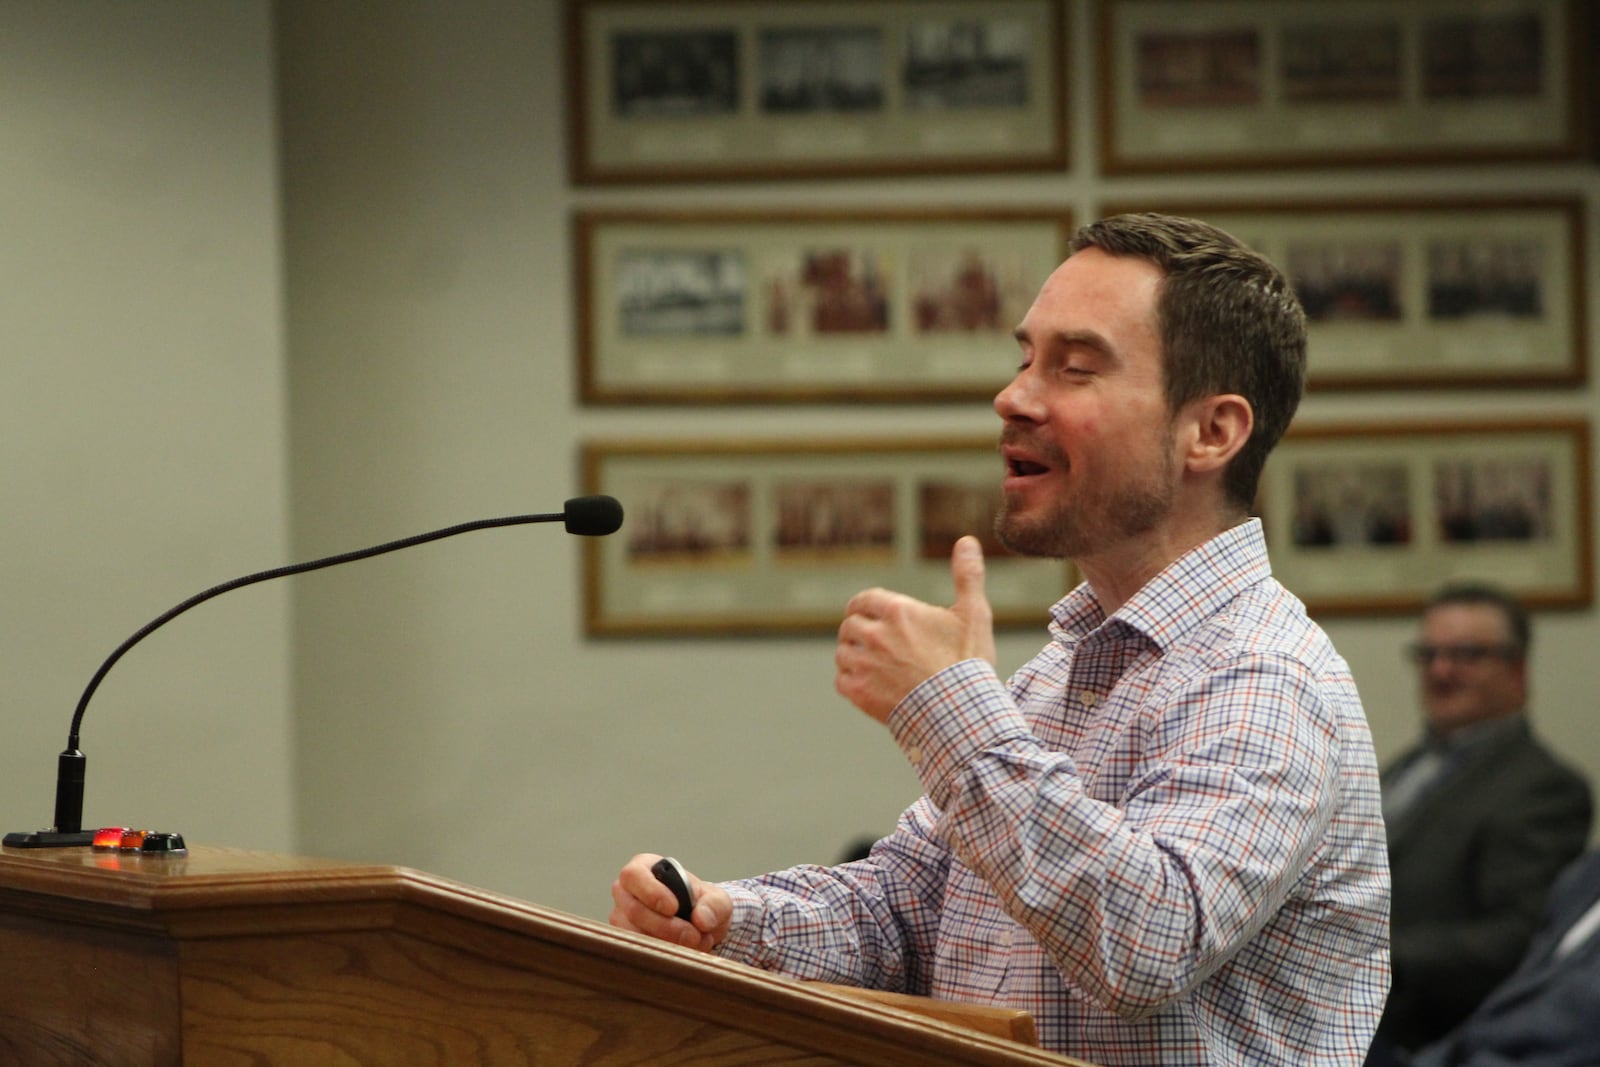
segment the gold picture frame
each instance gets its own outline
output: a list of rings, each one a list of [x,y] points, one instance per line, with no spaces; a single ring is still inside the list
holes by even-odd
[[[1316,615],[1414,614],[1437,587],[1452,580],[1482,580],[1498,584],[1534,608],[1582,608],[1593,603],[1593,559],[1588,422],[1577,418],[1293,427],[1268,460],[1261,483],[1260,506],[1276,577]]]
[[[1010,556],[993,539],[992,520],[999,503],[1002,470],[995,438],[590,441],[581,449],[585,491],[612,495],[622,503],[626,519],[618,534],[585,542],[585,626],[590,635],[768,634],[835,631],[851,596],[867,587],[884,586],[937,604],[952,600],[949,551],[961,534],[978,535],[986,545],[986,589],[998,627],[1044,625],[1049,607],[1071,587],[1071,567],[1063,562]]]
[[[1107,205],[1106,211],[1155,210],[1201,218],[1228,231],[1278,264],[1297,288],[1308,317],[1308,386],[1313,390],[1378,390],[1398,388],[1481,389],[1581,386],[1588,378],[1588,341],[1584,203],[1575,196],[1406,199]]]
[[[1585,149],[1587,116],[1582,91],[1593,56],[1584,52],[1584,9],[1574,0],[1498,0],[1493,4],[1463,4],[1456,0],[1342,0],[1337,4],[1283,0],[1099,0],[1100,53],[1099,136],[1105,173],[1577,159]]]
[[[705,404],[788,402],[988,400],[1009,381],[1015,365],[1014,328],[1065,251],[1073,220],[1064,209],[927,210],[579,211],[574,220],[579,398],[586,404]]]
[[[856,0],[847,4],[829,0],[567,0],[566,18],[571,179],[577,185],[1065,169],[1067,158],[1064,16],[1061,0]]]

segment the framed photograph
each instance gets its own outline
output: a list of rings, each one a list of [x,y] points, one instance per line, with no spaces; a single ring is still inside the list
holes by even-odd
[[[1266,463],[1259,505],[1277,578],[1316,615],[1414,613],[1435,589],[1451,580],[1486,580],[1507,589],[1535,608],[1577,608],[1592,604],[1593,559],[1588,424],[1579,420],[1550,419],[1541,421],[1292,428]]]
[[[582,212],[575,219],[579,383],[584,403],[723,403],[757,401],[916,401],[987,399],[1008,382],[1015,367],[1013,332],[1043,281],[1062,259],[1072,223],[1064,211],[977,210],[715,213]]]
[[[1308,376],[1311,389],[1486,388],[1573,386],[1588,378],[1583,203],[1575,198],[1432,200],[1423,201],[1208,204],[1107,206],[1108,215],[1125,210],[1156,210],[1202,218],[1230,232],[1271,259],[1292,279],[1308,314]]]
[[[1066,162],[1064,28],[1061,0],[857,0],[566,0],[571,177],[578,184],[1064,169]]]
[[[585,542],[585,620],[589,634],[745,634],[835,630],[851,597],[863,589],[881,585],[936,604],[952,601],[949,555],[958,537],[970,533],[982,539],[986,558],[986,588],[998,626],[1041,626],[1048,620],[1048,608],[1070,588],[1070,566],[1064,562],[1012,556],[993,537],[993,521],[1000,504],[1001,465],[994,438],[979,439],[877,440],[739,440],[588,443],[582,451],[585,491],[613,495],[624,505],[625,521],[618,534]]]
[[[1407,0],[1342,0],[1337,4],[1297,0],[1098,0],[1101,152],[1106,173],[1579,158],[1585,142],[1582,87],[1588,62],[1581,35],[1582,15],[1576,0]]]

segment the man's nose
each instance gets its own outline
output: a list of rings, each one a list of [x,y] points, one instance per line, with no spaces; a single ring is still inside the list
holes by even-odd
[[[1427,658],[1422,670],[1427,678],[1435,680],[1449,678],[1455,671],[1455,662],[1451,656],[1436,653]]]
[[[1016,374],[1010,383],[999,391],[994,400],[994,410],[1003,420],[1024,419],[1031,421],[1038,421],[1038,403],[1032,379],[1027,369],[1023,369]]]

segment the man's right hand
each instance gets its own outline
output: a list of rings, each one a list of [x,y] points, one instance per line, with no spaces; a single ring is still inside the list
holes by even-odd
[[[650,868],[662,857],[652,854],[640,854],[627,863],[612,884],[613,908],[608,918],[611,925],[691,948],[708,951],[725,938],[732,915],[732,902],[727,893],[715,884],[703,882],[690,872],[689,876],[695,904],[691,919],[686,921],[676,917],[678,903],[671,890],[656,878]]]

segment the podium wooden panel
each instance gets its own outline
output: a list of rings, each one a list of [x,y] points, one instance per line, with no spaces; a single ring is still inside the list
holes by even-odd
[[[1067,1064],[1071,1061],[1025,1045],[824,986],[806,984],[629,934],[612,927],[402,868],[358,865],[202,846],[178,855],[98,853],[85,848],[0,850],[0,1063],[55,1065],[294,1065],[631,1064],[676,1063],[833,1065],[838,1064]]]

